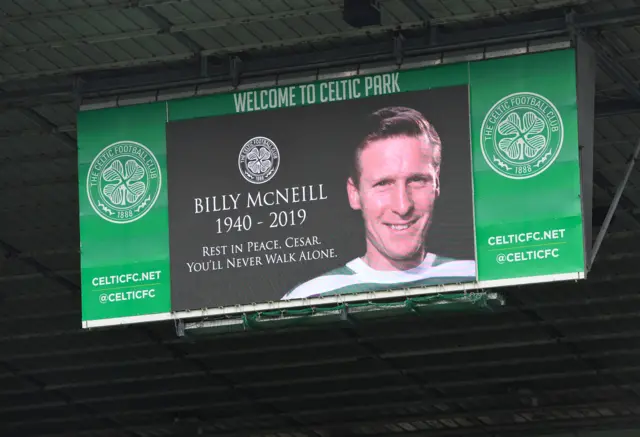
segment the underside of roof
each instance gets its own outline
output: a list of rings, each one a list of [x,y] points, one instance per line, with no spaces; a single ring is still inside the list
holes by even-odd
[[[466,56],[480,59],[500,50],[529,50],[583,38],[597,54],[593,213],[593,237],[597,237],[640,138],[640,2],[629,0],[378,0],[383,23],[358,29],[345,22],[342,0],[1,0],[0,5],[0,254],[0,421],[0,434],[10,436],[278,436],[282,437],[421,436],[522,436],[601,429],[640,427],[640,295],[638,291],[640,248],[640,173],[633,167],[587,281],[539,285],[499,290],[503,304],[454,312],[404,311],[378,318],[339,314],[331,322],[278,327],[263,321],[216,333],[183,332],[172,322],[89,330],[81,330],[76,114],[82,105],[112,106],[175,96],[217,92],[260,83],[273,85],[297,76],[318,77],[335,72],[408,62],[441,62]]]

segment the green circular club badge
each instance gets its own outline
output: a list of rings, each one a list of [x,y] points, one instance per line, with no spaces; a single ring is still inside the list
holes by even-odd
[[[481,126],[481,149],[486,162],[496,173],[511,179],[526,179],[539,175],[551,166],[556,159],[563,145],[564,129],[560,113],[551,101],[541,95],[529,92],[519,92],[507,96],[498,101],[487,113]]]
[[[131,223],[143,217],[152,207],[158,198],[161,187],[161,172],[159,163],[151,151],[145,146],[139,143],[131,141],[119,141],[106,147],[95,157],[90,166],[86,180],[88,198],[93,209],[102,218],[112,223],[119,224]]]

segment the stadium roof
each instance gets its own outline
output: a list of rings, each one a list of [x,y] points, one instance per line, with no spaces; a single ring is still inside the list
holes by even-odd
[[[302,76],[309,77],[393,62],[445,62],[450,59],[481,58],[500,50],[519,52],[557,46],[579,35],[596,51],[598,62],[596,93],[593,235],[597,236],[640,137],[640,3],[630,0],[381,0],[382,24],[358,29],[344,22],[341,0],[3,0],[0,5],[0,248],[0,392],[0,433],[9,436],[218,436],[341,437],[364,436],[517,436],[640,426],[640,295],[637,291],[640,254],[640,172],[632,170],[587,282],[538,285],[504,290],[505,305],[482,311],[402,314],[368,321],[361,316],[341,317],[331,323],[276,329],[264,328],[216,335],[181,335],[172,322],[82,331],[79,278],[78,184],[75,118],[80,105],[120,105],[172,96],[213,92],[257,82],[267,84]]]

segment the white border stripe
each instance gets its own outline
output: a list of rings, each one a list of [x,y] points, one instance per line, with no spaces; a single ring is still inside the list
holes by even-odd
[[[190,319],[228,315],[239,315],[243,313],[251,313],[260,311],[281,310],[331,304],[336,304],[377,300],[462,291],[471,291],[492,288],[563,281],[581,280],[585,278],[584,272],[574,272],[576,273],[559,274],[474,282],[465,284],[442,285],[426,287],[378,292],[368,292],[308,299],[300,299],[285,301],[275,301],[256,304],[240,305],[198,310],[171,312],[155,314],[86,321],[82,321],[83,328],[91,328],[160,321],[184,319]]]

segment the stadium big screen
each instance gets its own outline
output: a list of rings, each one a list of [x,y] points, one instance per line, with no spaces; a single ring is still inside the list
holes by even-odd
[[[83,318],[84,327],[245,311],[249,308],[300,307],[320,302],[369,300],[388,296],[400,289],[407,295],[583,278],[585,269],[577,118],[575,50],[569,49],[492,60],[436,66],[253,89],[153,103],[80,112],[78,119]]]

